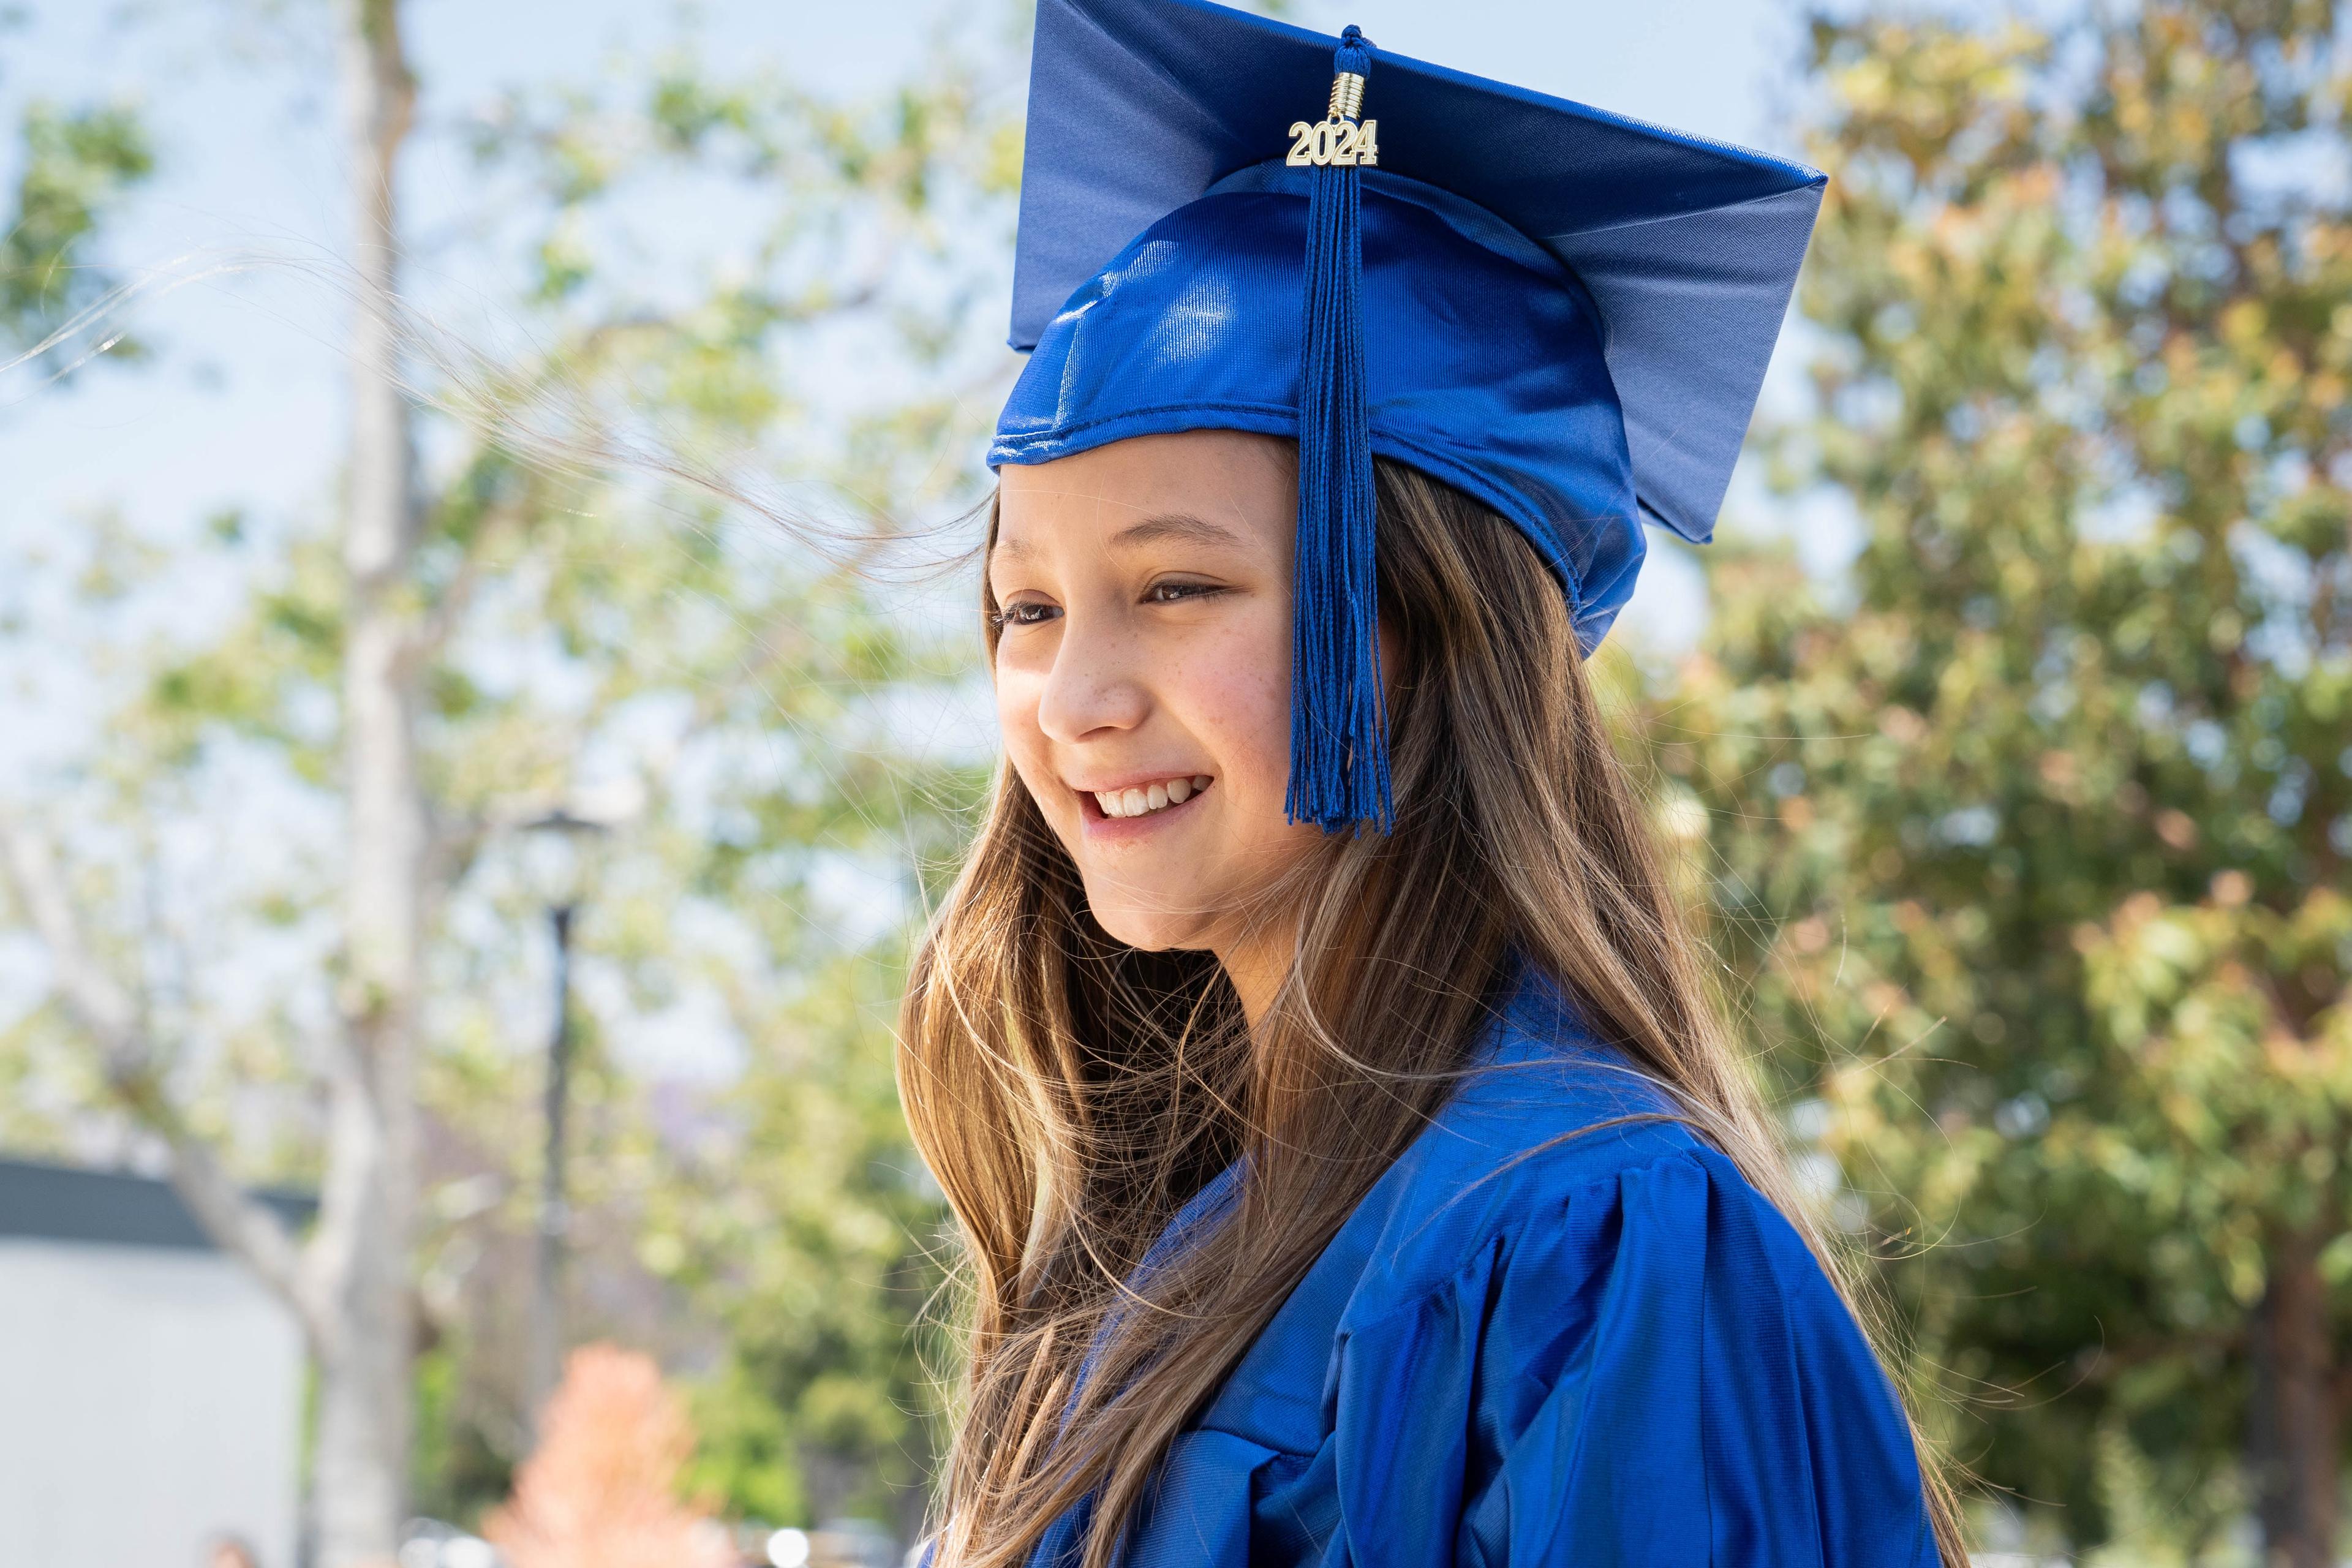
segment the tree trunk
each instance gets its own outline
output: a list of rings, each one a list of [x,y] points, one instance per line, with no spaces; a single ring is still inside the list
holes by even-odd
[[[2334,1568],[2338,1521],[2338,1429],[2329,1305],[2318,1258],[2327,1237],[2316,1232],[2280,1237],[2272,1249],[2268,1287],[2255,1320],[2257,1386],[2250,1437],[2259,1512],[2269,1568]]]
[[[331,1081],[331,1136],[320,1225],[333,1251],[317,1355],[320,1379],[313,1489],[320,1568],[389,1568],[403,1518],[411,1426],[410,1252],[417,1174],[415,1082],[428,824],[416,756],[416,601],[410,584],[419,518],[413,489],[413,440],[396,321],[399,273],[396,172],[415,96],[402,49],[398,0],[340,0],[341,68],[357,295],[350,347],[350,426],[343,561],[348,581],[343,712],[349,845],[344,914],[343,1053]]]

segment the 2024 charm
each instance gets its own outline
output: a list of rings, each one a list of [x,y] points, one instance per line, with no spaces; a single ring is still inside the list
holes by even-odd
[[[1291,124],[1288,133],[1294,140],[1285,161],[1289,166],[1378,166],[1378,121],[1374,119],[1359,122],[1329,119],[1319,122],[1297,121]]]

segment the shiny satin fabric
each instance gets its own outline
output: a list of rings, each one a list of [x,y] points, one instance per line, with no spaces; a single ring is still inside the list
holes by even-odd
[[[1500,1017],[1476,1072],[1350,1217],[1193,1426],[1177,1439],[1119,1557],[1126,1568],[1425,1568],[1553,1564],[1603,1568],[1932,1568],[1937,1560],[1912,1442],[1891,1385],[1838,1295],[1793,1229],[1725,1159],[1673,1121],[1638,1119],[1664,1112],[1664,1098],[1578,1026],[1547,985],[1528,982]],[[1091,1515],[1082,1503],[1038,1544],[1032,1568],[1075,1568]],[[1213,1220],[1241,1174],[1236,1168],[1199,1196],[1173,1230]]]
[[[1492,216],[1432,185],[1366,170],[1361,207],[1366,393],[1373,449],[1469,492],[1516,523],[1560,580],[1585,648],[1596,646],[1630,595],[1645,550],[1623,420],[1591,296],[1551,256]],[[1045,327],[1003,413],[988,459],[992,466],[1043,462],[1134,436],[1224,427],[1297,438],[1300,401],[1301,313],[1308,171],[1275,163],[1246,168],[1150,226],[1071,297]]]

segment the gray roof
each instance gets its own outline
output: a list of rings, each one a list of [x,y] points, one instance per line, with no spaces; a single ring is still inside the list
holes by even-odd
[[[192,1250],[215,1250],[215,1246],[168,1182],[136,1174],[0,1158],[0,1238],[32,1238]],[[307,1224],[315,1213],[316,1199],[295,1192],[264,1191],[255,1194],[297,1229]]]

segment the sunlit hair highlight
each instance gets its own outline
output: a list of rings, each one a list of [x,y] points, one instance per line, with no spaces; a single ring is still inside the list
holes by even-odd
[[[1013,1568],[1061,1513],[1091,1491],[1097,1500],[1084,1568],[1107,1568],[1157,1465],[1371,1185],[1421,1131],[1462,1072],[1516,956],[1559,983],[1582,1011],[1795,1225],[1852,1300],[1851,1273],[1794,1190],[1776,1132],[1717,1005],[1637,794],[1615,753],[1557,584],[1514,528],[1463,494],[1398,465],[1378,466],[1378,564],[1383,621],[1396,635],[1391,742],[1397,818],[1392,834],[1328,837],[1264,904],[1296,920],[1295,963],[1255,1034],[1212,954],[1140,952],[1114,941],[1089,917],[1076,868],[1010,767],[1001,768],[984,825],[920,950],[902,1013],[899,1075],[908,1120],[964,1233],[968,1360],[961,1419],[940,1494],[938,1568]],[[1136,1266],[1191,1194],[1236,1157],[1247,1173],[1224,1216],[1139,1281]],[[1948,1563],[1965,1563],[1951,1500],[1925,1455],[1938,1542]]]

